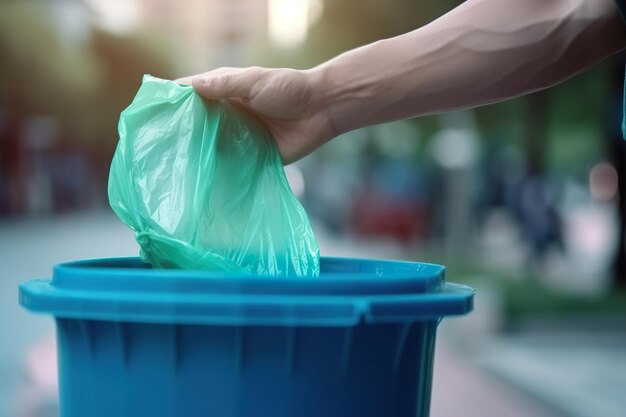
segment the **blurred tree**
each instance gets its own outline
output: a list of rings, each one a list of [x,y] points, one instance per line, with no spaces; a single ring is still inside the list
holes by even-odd
[[[85,48],[65,48],[40,2],[32,1],[11,1],[0,3],[0,57],[3,63],[0,69],[0,90],[4,97],[12,97],[12,105],[24,112],[33,115],[45,114],[54,116],[65,126],[73,126],[76,112],[81,110],[81,103],[97,89],[99,75],[97,65]]]
[[[301,54],[300,59],[304,65],[309,66],[315,65],[347,50],[378,40],[395,36],[415,29],[440,16],[462,2],[458,0],[447,0],[416,2],[412,0],[325,0],[321,17],[310,29],[309,36]]]
[[[106,141],[109,148],[116,142],[116,126],[120,111],[129,104],[141,80],[142,73],[150,72],[157,76],[171,77],[173,73],[169,51],[162,47],[161,36],[154,33],[138,33],[122,37],[96,29],[88,36],[89,42],[75,45],[63,43],[43,2],[33,1],[13,1],[0,3],[0,58],[4,64],[0,67],[0,100],[8,101],[11,96],[11,106],[31,116],[40,115],[51,116],[58,120],[61,128],[60,140],[72,141],[76,145],[99,148]],[[81,2],[75,2],[77,8],[83,7]]]

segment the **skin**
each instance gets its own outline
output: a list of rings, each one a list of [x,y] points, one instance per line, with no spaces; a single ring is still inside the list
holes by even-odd
[[[367,125],[493,103],[550,87],[592,67],[605,58],[626,48],[626,27],[613,0],[469,0],[427,25],[408,33],[351,50],[309,70],[257,68],[222,68],[177,80],[182,83],[192,84],[199,94],[209,99],[230,99],[259,118],[275,138],[283,160],[287,164],[302,158],[338,135]]]

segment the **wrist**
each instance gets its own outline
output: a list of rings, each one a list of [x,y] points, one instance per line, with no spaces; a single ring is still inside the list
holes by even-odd
[[[337,99],[333,86],[332,80],[329,76],[327,64],[322,64],[313,68],[303,71],[308,81],[312,94],[311,106],[314,113],[327,120],[329,134],[331,138],[340,135],[342,132],[337,127],[334,118],[332,117]]]
[[[379,122],[376,117],[381,108],[389,104],[391,89],[388,80],[385,80],[388,62],[383,59],[372,61],[370,57],[386,58],[381,52],[387,48],[386,39],[347,52],[312,69],[307,70],[320,107],[327,112],[329,121],[336,136],[370,124]]]
[[[311,92],[310,109],[311,119],[316,120],[319,125],[320,145],[345,132],[340,130],[335,116],[337,103],[338,99],[337,90],[334,86],[334,81],[329,73],[328,68],[326,64],[322,64],[313,68],[301,71],[306,77]]]

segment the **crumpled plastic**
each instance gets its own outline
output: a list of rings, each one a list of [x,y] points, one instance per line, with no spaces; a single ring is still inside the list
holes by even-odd
[[[290,189],[275,142],[262,124],[227,101],[207,101],[200,97],[192,87],[146,75],[134,100],[121,114],[119,125],[119,142],[111,164],[108,188],[109,203],[117,216],[132,229],[141,248],[141,258],[157,268],[181,268],[253,275],[311,277],[319,275],[319,248],[306,212]]]

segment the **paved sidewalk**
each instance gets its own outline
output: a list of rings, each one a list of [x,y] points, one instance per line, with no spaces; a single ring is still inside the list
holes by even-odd
[[[436,350],[431,412],[431,417],[565,417],[548,408],[525,393],[495,377],[469,362],[467,358],[455,352],[449,341],[440,340]]]
[[[575,417],[626,417],[626,333],[601,331],[588,331],[524,334],[493,341],[488,348],[476,358],[482,368],[487,369],[568,416]]]

